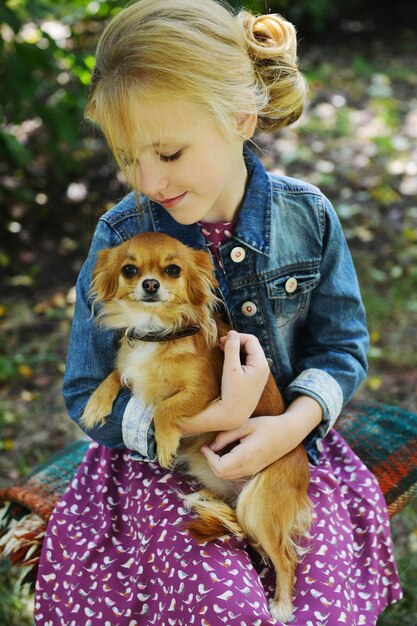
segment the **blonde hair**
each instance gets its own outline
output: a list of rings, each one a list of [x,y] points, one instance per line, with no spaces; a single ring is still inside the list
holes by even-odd
[[[296,34],[293,25],[278,15],[255,16],[245,10],[233,15],[230,8],[214,0],[138,0],[124,9],[109,22],[99,41],[86,115],[101,127],[116,158],[121,134],[131,139],[134,104],[150,94],[171,100],[189,101],[210,115],[225,132],[231,132],[233,116],[256,112],[258,117],[257,132],[273,131],[294,122],[302,113],[307,93],[306,83],[298,68]]]

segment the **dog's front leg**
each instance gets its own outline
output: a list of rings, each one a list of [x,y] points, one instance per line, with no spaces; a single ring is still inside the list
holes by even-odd
[[[160,465],[165,468],[171,468],[175,456],[177,451],[182,434],[180,427],[182,419],[191,417],[199,412],[203,407],[195,407],[195,396],[191,391],[184,389],[163,400],[156,405],[154,415],[155,435],[157,446],[157,454]]]
[[[122,387],[119,375],[115,370],[104,379],[96,389],[90,398],[86,406],[80,421],[85,428],[90,429],[99,424],[100,425],[104,424],[106,416],[110,414],[115,400]]]

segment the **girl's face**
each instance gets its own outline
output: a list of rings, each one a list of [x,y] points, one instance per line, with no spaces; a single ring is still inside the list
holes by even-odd
[[[240,136],[238,130],[226,139],[212,120],[187,103],[175,101],[171,102],[147,101],[138,106],[135,112],[140,123],[139,137],[131,148],[119,147],[119,155],[129,182],[133,187],[164,207],[176,221],[182,224],[191,224],[201,220],[211,222],[233,220],[244,195],[247,173],[243,158],[243,140]]]

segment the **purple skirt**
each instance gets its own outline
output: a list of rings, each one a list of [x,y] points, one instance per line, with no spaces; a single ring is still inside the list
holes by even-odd
[[[127,451],[111,450],[93,442],[72,482],[50,519],[40,563],[35,598],[35,625],[40,626],[255,626],[282,624],[269,616],[268,603],[274,592],[274,573],[243,540],[228,536],[213,542],[197,544],[183,527],[190,514],[184,508],[180,494],[188,493],[198,487],[187,477],[163,470],[156,464],[132,460]],[[401,599],[402,593],[395,564],[385,501],[376,480],[336,431],[331,431],[323,442],[323,452],[318,467],[311,466],[310,496],[314,505],[314,520],[310,535],[304,540],[308,549],[297,570],[293,626],[372,626],[387,605]]]

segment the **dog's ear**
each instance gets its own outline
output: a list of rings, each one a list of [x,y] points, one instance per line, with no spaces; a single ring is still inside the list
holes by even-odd
[[[190,277],[188,284],[188,290],[191,303],[200,306],[208,302],[213,300],[215,289],[219,286],[214,274],[214,269],[208,252],[193,250],[191,260],[188,266],[188,270]]]
[[[120,268],[119,265],[119,251],[116,246],[115,248],[104,249],[98,252],[96,264],[93,273],[93,278],[91,292],[95,301],[100,302],[108,301],[114,297],[117,292]]]

